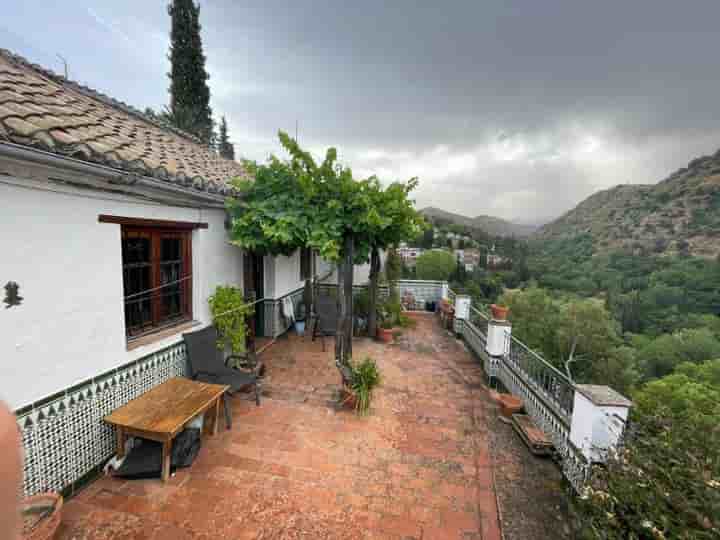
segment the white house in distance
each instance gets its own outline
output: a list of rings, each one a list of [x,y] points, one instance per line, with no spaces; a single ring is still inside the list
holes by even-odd
[[[409,268],[414,268],[416,264],[417,259],[424,251],[424,249],[419,247],[408,247],[406,243],[401,243],[397,250],[398,255],[404,264]]]
[[[112,433],[100,420],[105,413],[186,368],[181,333],[212,323],[207,299],[219,284],[236,285],[264,300],[258,308],[258,331],[274,336],[282,332],[279,305],[284,296],[300,297],[304,283],[316,269],[332,270],[308,251],[288,257],[262,257],[243,252],[228,241],[224,200],[235,193],[227,181],[246,174],[239,163],[221,158],[191,136],[163,124],[126,105],[30,63],[8,51],[0,50],[0,233],[0,295],[4,301],[0,314],[0,396],[15,410],[26,442],[25,493],[66,489],[112,453]],[[72,470],[48,462],[47,448],[66,454]],[[356,281],[367,281],[367,267],[356,270]]]

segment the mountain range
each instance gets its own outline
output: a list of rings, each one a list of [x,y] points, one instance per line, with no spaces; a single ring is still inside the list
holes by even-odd
[[[697,158],[657,184],[647,185],[638,184],[620,185],[591,195],[576,207],[559,218],[539,228],[532,236],[537,239],[549,240],[574,237],[581,234],[591,234],[595,252],[605,252],[617,250],[631,251],[640,254],[690,254],[703,257],[717,257],[720,253],[720,150],[713,155]]]
[[[481,215],[474,217],[470,217],[433,207],[426,207],[419,212],[428,218],[439,219],[463,226],[480,229],[493,236],[504,236],[527,237],[538,228],[532,225],[514,223],[500,218],[485,215]]]

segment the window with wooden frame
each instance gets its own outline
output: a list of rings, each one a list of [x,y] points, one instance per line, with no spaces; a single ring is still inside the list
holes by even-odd
[[[300,251],[300,280],[307,280],[312,279],[313,275],[313,252],[311,248],[302,248]]]
[[[179,323],[192,319],[192,281],[191,230],[127,225],[122,225],[122,256],[126,336],[130,339]]]

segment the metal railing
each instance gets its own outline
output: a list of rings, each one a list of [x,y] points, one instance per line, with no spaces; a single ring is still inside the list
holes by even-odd
[[[510,342],[506,348],[507,353],[503,360],[511,370],[523,376],[530,388],[569,425],[573,410],[575,387],[573,382],[564,374],[514,336],[510,336]]]
[[[480,310],[471,307],[469,316],[460,327],[459,331],[468,346],[481,359],[486,376],[492,381],[499,381],[507,391],[522,398],[525,410],[535,423],[552,441],[562,461],[562,471],[577,491],[581,490],[586,481],[590,468],[581,451],[570,442],[571,423],[575,393],[575,386],[569,378],[517,338],[508,336],[502,356],[492,356],[486,352],[490,318]]]

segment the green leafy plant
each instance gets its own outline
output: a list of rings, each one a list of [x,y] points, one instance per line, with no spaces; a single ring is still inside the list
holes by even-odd
[[[449,251],[441,250],[426,251],[416,259],[416,270],[417,278],[423,280],[430,280],[447,281],[452,273],[457,268],[457,262],[455,258]]]
[[[338,265],[338,290],[341,294],[338,313],[342,330],[336,334],[335,363],[345,382],[350,378],[349,360],[352,356],[352,326],[348,320],[353,315],[349,308],[352,304],[353,265],[367,262],[372,254],[419,233],[423,221],[409,196],[417,185],[417,178],[404,183],[394,182],[383,188],[378,178],[354,179],[350,169],[337,162],[337,150],[329,147],[322,162],[318,162],[285,133],[279,132],[280,143],[290,156],[289,161],[271,157],[266,164],[244,162],[249,178],[233,180],[233,186],[244,195],[227,199],[227,204],[232,220],[230,235],[234,245],[263,254],[290,255],[300,248],[310,247],[318,251],[322,258]],[[376,290],[378,271],[372,272],[371,287]]]
[[[354,296],[353,303],[353,307],[354,313],[356,317],[361,317],[365,318],[368,316],[370,305],[369,294],[367,289],[363,289]]]
[[[405,328],[415,328],[417,324],[416,320],[400,312],[398,320],[400,327]]]
[[[700,364],[685,363],[678,366],[675,373],[647,384],[634,395],[635,406],[622,450],[611,458],[604,467],[597,467],[592,480],[578,506],[583,539],[601,540],[648,539],[681,539],[696,540],[717,538],[720,525],[720,389],[720,359]]]
[[[370,357],[366,357],[363,361],[358,364],[351,363],[352,373],[351,389],[354,393],[356,398],[355,403],[356,412],[361,415],[367,414],[369,410],[373,391],[381,382],[381,375],[375,360]]]
[[[219,333],[218,348],[222,350],[229,348],[234,355],[243,355],[246,351],[246,333],[247,328],[245,322],[247,316],[253,313],[253,307],[245,302],[242,289],[231,286],[218,286],[208,300],[215,325]]]

